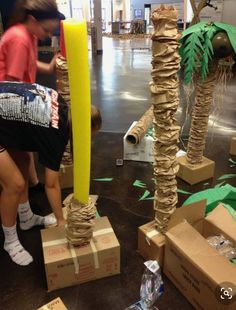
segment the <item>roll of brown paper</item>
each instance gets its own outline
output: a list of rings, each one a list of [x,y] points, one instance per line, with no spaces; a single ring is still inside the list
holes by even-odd
[[[139,144],[142,139],[145,135],[148,130],[152,125],[153,121],[153,107],[150,107],[142,116],[132,129],[131,129],[126,138],[127,141],[132,144]]]

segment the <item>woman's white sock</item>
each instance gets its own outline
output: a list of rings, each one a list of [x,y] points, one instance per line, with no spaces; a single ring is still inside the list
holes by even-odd
[[[3,230],[5,238],[4,248],[8,253],[13,261],[17,264],[23,266],[30,264],[33,260],[32,256],[24,249],[19,240],[18,237],[16,229],[16,225],[15,225],[11,227],[6,227],[2,225]]]
[[[33,213],[30,206],[29,201],[26,202],[18,205],[18,212],[20,223],[20,228],[23,230],[27,230],[35,226],[46,225],[44,226],[55,224],[56,222],[56,220],[55,219],[52,223],[52,219],[47,219],[44,217],[37,215]]]

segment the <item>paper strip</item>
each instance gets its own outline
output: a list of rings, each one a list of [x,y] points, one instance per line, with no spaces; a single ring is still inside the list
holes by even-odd
[[[66,238],[62,238],[64,239],[58,239],[56,240],[43,242],[43,247],[48,247],[60,245],[65,244],[68,242]],[[101,229],[97,231],[93,232],[93,236],[97,236],[110,233],[113,233],[113,229],[111,228],[107,228],[105,229]]]
[[[156,230],[154,229],[150,231],[146,234],[146,237],[150,239],[159,234],[160,233]]]
[[[93,254],[94,260],[94,264],[96,269],[100,268],[99,267],[99,261],[97,251],[97,249],[93,240],[91,240],[90,243]]]
[[[62,238],[64,239],[59,239],[51,241],[47,241],[42,243],[43,247],[48,247],[60,245],[65,244],[68,242],[66,238]]]
[[[93,236],[99,236],[104,234],[113,233],[113,229],[111,228],[107,228],[105,229],[101,229],[97,231],[93,232]]]
[[[77,256],[73,245],[71,244],[69,244],[69,247],[70,251],[74,264],[75,270],[75,274],[79,274],[79,264]]]

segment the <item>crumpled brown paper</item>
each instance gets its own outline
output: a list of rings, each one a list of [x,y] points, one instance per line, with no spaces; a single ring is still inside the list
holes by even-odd
[[[68,241],[71,245],[75,246],[79,246],[89,242],[92,238],[93,230],[95,222],[96,209],[95,207],[94,200],[89,197],[89,201],[86,205],[81,203],[77,200],[72,197],[71,198],[70,202],[67,206],[67,215],[66,236]]]
[[[62,55],[59,55],[56,60],[56,77],[57,89],[58,93],[62,96],[65,101],[70,109],[70,93],[68,75],[68,68],[66,60]],[[69,141],[66,147],[65,151],[63,155],[62,162],[63,165],[69,165],[73,164],[73,157],[71,151],[70,141]]]
[[[192,114],[192,118],[191,122],[190,133],[187,150],[187,159],[189,163],[194,164],[200,164],[203,160],[203,154],[205,147],[206,139],[208,128],[208,122],[211,109],[213,101],[213,95],[216,83],[217,76],[216,73],[217,67],[213,65],[210,68],[209,73],[207,77],[203,83],[199,74],[196,83],[196,88],[195,103]]]
[[[166,232],[169,219],[175,210],[177,202],[177,186],[176,177],[179,167],[178,163],[176,159],[176,154],[178,150],[179,132],[180,128],[177,124],[175,116],[179,103],[178,82],[177,73],[180,67],[180,57],[178,53],[178,49],[179,45],[178,40],[180,36],[177,29],[177,18],[178,14],[177,10],[170,6],[161,5],[158,9],[153,12],[152,19],[154,26],[154,34],[152,35],[153,45],[152,49],[153,55],[152,65],[153,69],[151,73],[152,79],[150,83],[150,90],[152,94],[153,111],[154,117],[154,174],[156,181],[156,187],[154,200],[155,220],[157,230],[161,232]]]

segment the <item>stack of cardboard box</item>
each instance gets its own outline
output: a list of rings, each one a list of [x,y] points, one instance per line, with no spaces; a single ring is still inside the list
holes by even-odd
[[[155,259],[159,260],[163,267],[164,272],[196,309],[232,309],[236,309],[236,266],[226,258],[220,255],[218,251],[209,245],[205,238],[219,234],[222,234],[236,246],[236,220],[222,204],[218,205],[214,210],[205,217],[205,200],[191,205],[180,208],[173,217],[170,223],[169,228],[165,236],[155,232],[154,224],[147,226],[147,224],[139,228],[139,250],[145,259]]]

